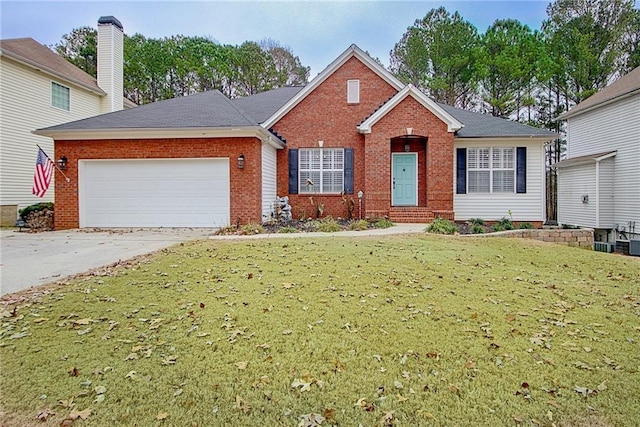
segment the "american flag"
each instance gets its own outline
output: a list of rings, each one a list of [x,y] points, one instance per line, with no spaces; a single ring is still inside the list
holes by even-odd
[[[54,164],[48,157],[41,148],[39,148],[34,176],[34,185],[33,183],[32,193],[38,197],[44,197],[45,194],[50,184],[53,172]]]

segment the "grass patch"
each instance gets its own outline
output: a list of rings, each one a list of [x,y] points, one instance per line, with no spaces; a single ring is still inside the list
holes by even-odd
[[[373,227],[377,229],[384,229],[392,227],[395,224],[386,218],[379,218],[381,219],[377,219],[373,220]]]
[[[329,232],[329,233],[341,231],[343,230],[342,226],[332,217],[326,217],[318,221],[319,222],[317,230],[321,232]]]
[[[348,223],[347,228],[348,230],[359,231],[367,230],[368,228],[368,223],[367,221],[363,219],[358,219],[360,220],[352,220]]]
[[[295,425],[324,417],[323,425],[566,425],[632,426],[640,419],[639,383],[640,347],[640,263],[637,259],[518,239],[445,238],[427,235],[411,236],[243,241],[204,241],[175,246],[152,256],[71,281],[28,303],[1,307],[0,352],[1,424],[6,426],[59,425],[65,418],[87,416],[79,425]],[[43,423],[35,418],[47,410],[52,412]]]

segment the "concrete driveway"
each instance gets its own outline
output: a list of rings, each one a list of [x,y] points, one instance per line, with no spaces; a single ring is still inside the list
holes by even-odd
[[[171,229],[119,229],[106,231],[80,230],[69,230],[38,233],[20,232],[14,229],[0,229],[0,295],[12,293],[34,286],[56,281],[66,277],[158,250],[177,243],[209,236],[216,232],[213,228]]]

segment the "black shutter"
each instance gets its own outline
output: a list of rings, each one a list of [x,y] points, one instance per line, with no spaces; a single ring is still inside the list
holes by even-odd
[[[517,147],[516,170],[516,193],[526,193],[526,159],[527,151],[526,147]]]
[[[344,190],[345,194],[354,194],[354,148],[344,148]]]
[[[458,148],[457,151],[456,174],[456,194],[466,194],[466,148]]]
[[[289,194],[298,194],[298,149],[288,149],[289,171]]]

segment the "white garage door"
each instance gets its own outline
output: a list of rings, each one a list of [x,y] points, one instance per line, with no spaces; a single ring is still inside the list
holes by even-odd
[[[230,212],[229,159],[155,159],[133,160],[83,160],[79,162],[79,217],[80,227],[215,227],[229,225]]]

